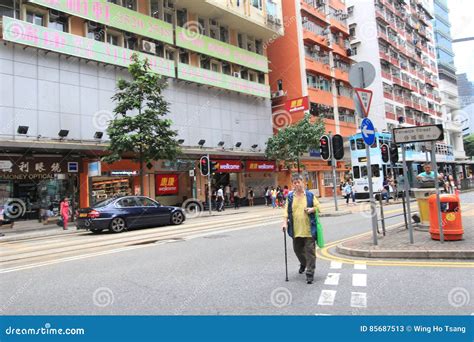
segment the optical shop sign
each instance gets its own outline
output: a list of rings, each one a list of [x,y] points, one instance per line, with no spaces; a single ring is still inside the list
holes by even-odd
[[[19,158],[0,158],[0,179],[7,180],[37,180],[54,178],[55,174],[79,173],[79,161],[66,160],[59,158],[33,158],[29,159],[21,157]]]

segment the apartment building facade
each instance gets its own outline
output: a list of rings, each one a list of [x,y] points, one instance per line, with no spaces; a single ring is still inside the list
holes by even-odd
[[[459,110],[460,108],[457,83],[456,73],[450,28],[449,11],[446,0],[434,0],[434,29],[436,48],[436,53],[438,68],[439,84],[439,88],[441,99],[441,109],[446,120],[445,126],[447,133],[446,140],[447,144],[453,146],[454,155],[456,160],[464,160],[466,156],[464,149],[462,127],[463,116]]]
[[[278,130],[280,123],[289,124],[299,121],[307,111],[313,116],[323,117],[327,132],[349,136],[356,132],[356,120],[352,89],[348,82],[348,71],[352,62],[349,40],[349,30],[346,22],[347,16],[346,6],[342,0],[298,0],[283,2],[283,14],[289,19],[285,21],[285,35],[269,45],[268,54],[271,65],[270,82],[272,93],[272,101],[274,125]],[[303,157],[302,163],[307,174],[308,187],[324,197],[333,195],[331,166],[321,160],[317,152],[311,151]],[[337,179],[342,179],[347,165],[343,162],[337,162]],[[279,173],[279,184],[289,184],[289,171]],[[291,108],[291,103],[298,99],[308,105],[298,108]]]
[[[71,196],[75,206],[87,206],[99,200],[118,194],[132,194],[138,192],[138,166],[131,158],[109,165],[99,162],[107,142],[107,123],[112,117],[114,105],[111,99],[117,80],[128,77],[127,68],[132,52],[148,58],[153,70],[164,77],[169,83],[164,95],[170,104],[170,117],[185,152],[181,159],[170,161],[156,161],[149,164],[145,182],[145,194],[171,204],[193,197],[204,200],[206,181],[195,170],[199,157],[206,153],[219,162],[220,168],[212,183],[215,187],[227,182],[240,189],[250,186],[262,191],[264,186],[275,184],[275,166],[265,160],[261,149],[272,134],[269,71],[265,42],[284,34],[280,0],[245,0],[241,1],[213,0],[93,0],[10,0],[1,2],[0,90],[0,114],[2,121],[0,129],[0,197],[17,198],[24,202],[30,217],[37,216],[40,208],[57,203],[62,196]]]

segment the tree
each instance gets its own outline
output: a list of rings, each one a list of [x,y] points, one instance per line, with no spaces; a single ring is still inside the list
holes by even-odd
[[[464,146],[466,154],[469,157],[474,157],[474,134],[472,134],[464,138]]]
[[[132,62],[128,69],[131,76],[131,82],[123,79],[118,81],[116,94],[111,98],[116,104],[114,111],[114,118],[110,123],[107,130],[110,140],[107,151],[111,153],[102,159],[109,164],[122,159],[123,153],[132,152],[136,155],[140,166],[140,191],[143,195],[144,185],[144,165],[154,160],[165,159],[170,160],[175,159],[180,152],[179,144],[175,139],[177,132],[171,129],[172,121],[163,117],[169,113],[168,104],[161,93],[167,85],[161,76],[153,72],[147,59],[141,60],[137,54],[133,54],[131,58]]]
[[[319,139],[325,132],[325,125],[321,118],[312,119],[311,114],[306,114],[304,118],[295,124],[279,129],[277,133],[268,139],[265,154],[267,158],[285,162],[286,166],[290,168],[296,164],[299,173],[301,169],[300,160],[303,153],[307,153],[310,149],[315,149],[319,147]]]

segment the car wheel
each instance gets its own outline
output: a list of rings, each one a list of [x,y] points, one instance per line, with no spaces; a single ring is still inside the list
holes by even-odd
[[[102,230],[100,229],[90,229],[90,232],[94,234],[98,234],[102,232]]]
[[[114,218],[110,224],[110,230],[115,233],[119,233],[123,232],[126,228],[126,223],[124,219],[120,217],[116,217],[118,218]]]
[[[184,216],[182,212],[181,211],[177,211],[173,213],[172,214],[171,219],[171,223],[174,225],[180,225],[184,220]]]

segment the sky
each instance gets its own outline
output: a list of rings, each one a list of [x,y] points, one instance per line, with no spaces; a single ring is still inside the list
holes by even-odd
[[[448,7],[450,11],[449,17],[452,26],[451,29],[452,38],[455,39],[469,37],[474,37],[474,0],[448,0]],[[468,73],[468,78],[472,81],[474,81],[474,40],[466,42],[454,43],[453,46],[455,57],[455,63],[458,74],[466,72]]]

